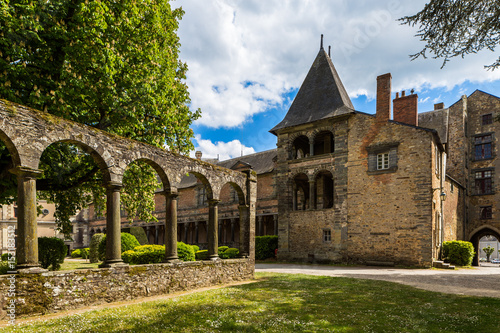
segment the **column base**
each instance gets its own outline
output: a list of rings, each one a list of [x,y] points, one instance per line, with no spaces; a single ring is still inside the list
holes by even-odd
[[[210,255],[208,259],[208,260],[213,261],[221,260],[219,256],[216,254],[212,255]]]
[[[129,264],[125,263],[124,263],[122,259],[114,259],[110,260],[107,260],[98,266],[100,268],[107,268],[118,267],[122,267],[129,266]]]
[[[48,270],[43,268],[39,265],[31,265],[26,264],[22,265],[17,265],[16,268],[17,273],[29,274],[32,273],[40,273],[47,272]]]
[[[166,257],[163,261],[163,263],[178,263],[182,261],[176,256],[174,257]]]

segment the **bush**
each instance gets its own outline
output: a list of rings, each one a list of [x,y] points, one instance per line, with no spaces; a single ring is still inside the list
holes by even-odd
[[[455,265],[464,266],[470,266],[472,262],[475,252],[472,243],[464,241],[448,241],[443,243],[443,256],[445,260]]]
[[[219,247],[218,248],[218,254],[220,255],[224,252],[230,247],[226,246],[221,246]]]
[[[0,275],[3,275],[8,273],[6,272],[10,270],[8,261],[1,261],[0,264]]]
[[[82,249],[76,249],[71,252],[71,257],[74,258],[82,257]]]
[[[81,254],[83,259],[87,259],[89,258],[90,248],[83,248],[85,249],[81,249]]]
[[[95,263],[99,262],[99,254],[98,249],[100,242],[104,236],[104,234],[102,233],[98,233],[93,235],[90,242],[90,246],[89,255],[90,263]]]
[[[50,270],[58,270],[63,262],[67,252],[67,248],[62,239],[55,237],[39,237],[38,240],[38,250],[39,260],[42,267],[46,269],[50,268]]]
[[[278,247],[278,236],[273,236],[269,235],[267,236],[255,236],[255,255],[257,260],[263,260],[269,258],[275,257],[275,251]]]
[[[136,226],[131,227],[122,229],[123,232],[129,233],[134,236],[135,236],[140,245],[145,245],[149,244],[146,233],[144,230],[144,228]]]
[[[199,250],[201,251],[197,251],[195,255],[196,256],[196,260],[206,260],[208,257],[208,250]]]
[[[141,245],[134,236],[128,233],[121,233],[121,251],[122,253],[128,251],[128,250],[132,250],[136,247]],[[101,240],[98,247],[99,258],[100,260],[104,260],[105,259],[106,249],[106,235],[104,235]]]
[[[221,253],[219,253],[220,258],[224,259],[228,259],[235,258],[237,257],[239,253],[239,249],[235,248],[228,248],[227,250]]]
[[[7,253],[2,254],[1,259],[3,261],[8,261],[9,259],[9,252],[5,252]]]
[[[195,253],[194,248],[190,245],[186,244],[182,242],[177,242],[177,250],[179,259],[183,261],[195,261]]]
[[[200,251],[200,250],[199,246],[195,245],[191,245],[193,248],[195,252],[195,253],[199,251]]]

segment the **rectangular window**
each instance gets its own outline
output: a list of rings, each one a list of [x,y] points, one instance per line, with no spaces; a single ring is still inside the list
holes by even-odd
[[[492,157],[492,138],[491,133],[490,135],[486,135],[480,136],[475,137],[475,160],[479,160],[488,159]]]
[[[489,171],[479,171],[475,172],[475,180],[476,194],[491,194],[492,192],[492,174],[491,170],[487,170]]]
[[[330,242],[331,240],[331,230],[329,229],[324,229],[323,232],[323,241],[326,242]]]
[[[480,218],[483,219],[492,219],[492,206],[485,206],[480,208]]]
[[[492,119],[493,121],[492,115],[491,113],[489,114],[482,115],[482,125],[485,125],[492,124]]]
[[[389,153],[382,153],[377,155],[377,170],[384,170],[389,168]]]

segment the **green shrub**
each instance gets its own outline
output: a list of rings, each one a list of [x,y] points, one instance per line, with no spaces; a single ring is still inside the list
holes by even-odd
[[[195,252],[195,253],[199,251],[200,251],[200,250],[199,246],[195,245],[191,245],[193,248]]]
[[[219,253],[220,258],[224,259],[228,259],[235,258],[237,257],[239,253],[239,249],[235,248],[228,248],[227,250],[221,253]]]
[[[74,258],[82,257],[82,249],[76,249],[71,252],[71,257]]]
[[[89,257],[90,252],[90,248],[83,248],[85,249],[81,249],[81,255],[83,259],[88,259]]]
[[[445,260],[455,265],[464,266],[470,266],[472,262],[475,252],[472,243],[464,241],[448,241],[443,243],[443,256]]]
[[[9,259],[9,252],[5,252],[7,253],[2,254],[1,259],[3,261],[8,261]]]
[[[10,270],[8,261],[1,261],[0,264],[0,275],[3,275],[8,273],[6,272]]]
[[[263,260],[269,258],[275,257],[275,251],[278,247],[278,236],[267,235],[269,236],[255,236],[255,255],[257,260]]]
[[[219,247],[218,248],[218,253],[220,257],[221,253],[225,252],[229,247],[227,246],[221,246]]]
[[[134,227],[124,228],[121,230],[124,232],[129,233],[134,236],[135,236],[140,245],[145,245],[149,244],[146,233],[144,230],[144,228],[136,226],[132,226]]]
[[[208,250],[200,250],[200,251],[195,252],[196,260],[206,260],[208,257]]]
[[[121,233],[121,251],[122,253],[128,251],[128,250],[132,250],[136,247],[141,245],[134,236],[128,233]],[[106,249],[106,235],[103,236],[101,240],[98,247],[99,258],[100,260],[104,260],[105,259]]]
[[[100,242],[104,236],[104,234],[102,233],[97,233],[92,236],[90,244],[90,248],[89,255],[90,263],[95,263],[99,262],[99,254],[98,249]]]
[[[141,245],[143,246],[138,246],[134,248],[134,250],[124,252],[122,255],[122,259],[126,262],[132,264],[141,264],[158,263],[162,262],[165,256],[165,245]]]
[[[67,248],[62,239],[55,237],[39,237],[38,240],[38,250],[39,260],[42,267],[46,269],[50,268],[50,270],[58,270],[63,262],[67,252]]]
[[[179,259],[183,261],[195,261],[195,253],[194,248],[190,245],[186,244],[182,242],[177,242],[177,250]]]

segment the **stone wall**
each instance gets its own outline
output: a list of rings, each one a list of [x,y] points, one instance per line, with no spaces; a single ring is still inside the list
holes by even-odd
[[[16,287],[16,315],[35,315],[73,309],[112,302],[129,300],[137,298],[172,293],[238,281],[253,279],[254,275],[254,262],[250,259],[225,259],[227,260],[209,261],[183,262],[176,264],[154,264],[83,270],[22,274],[15,275]],[[5,319],[6,303],[11,300],[6,298],[10,284],[8,279],[10,275],[0,276],[0,300],[2,305],[1,319]]]

